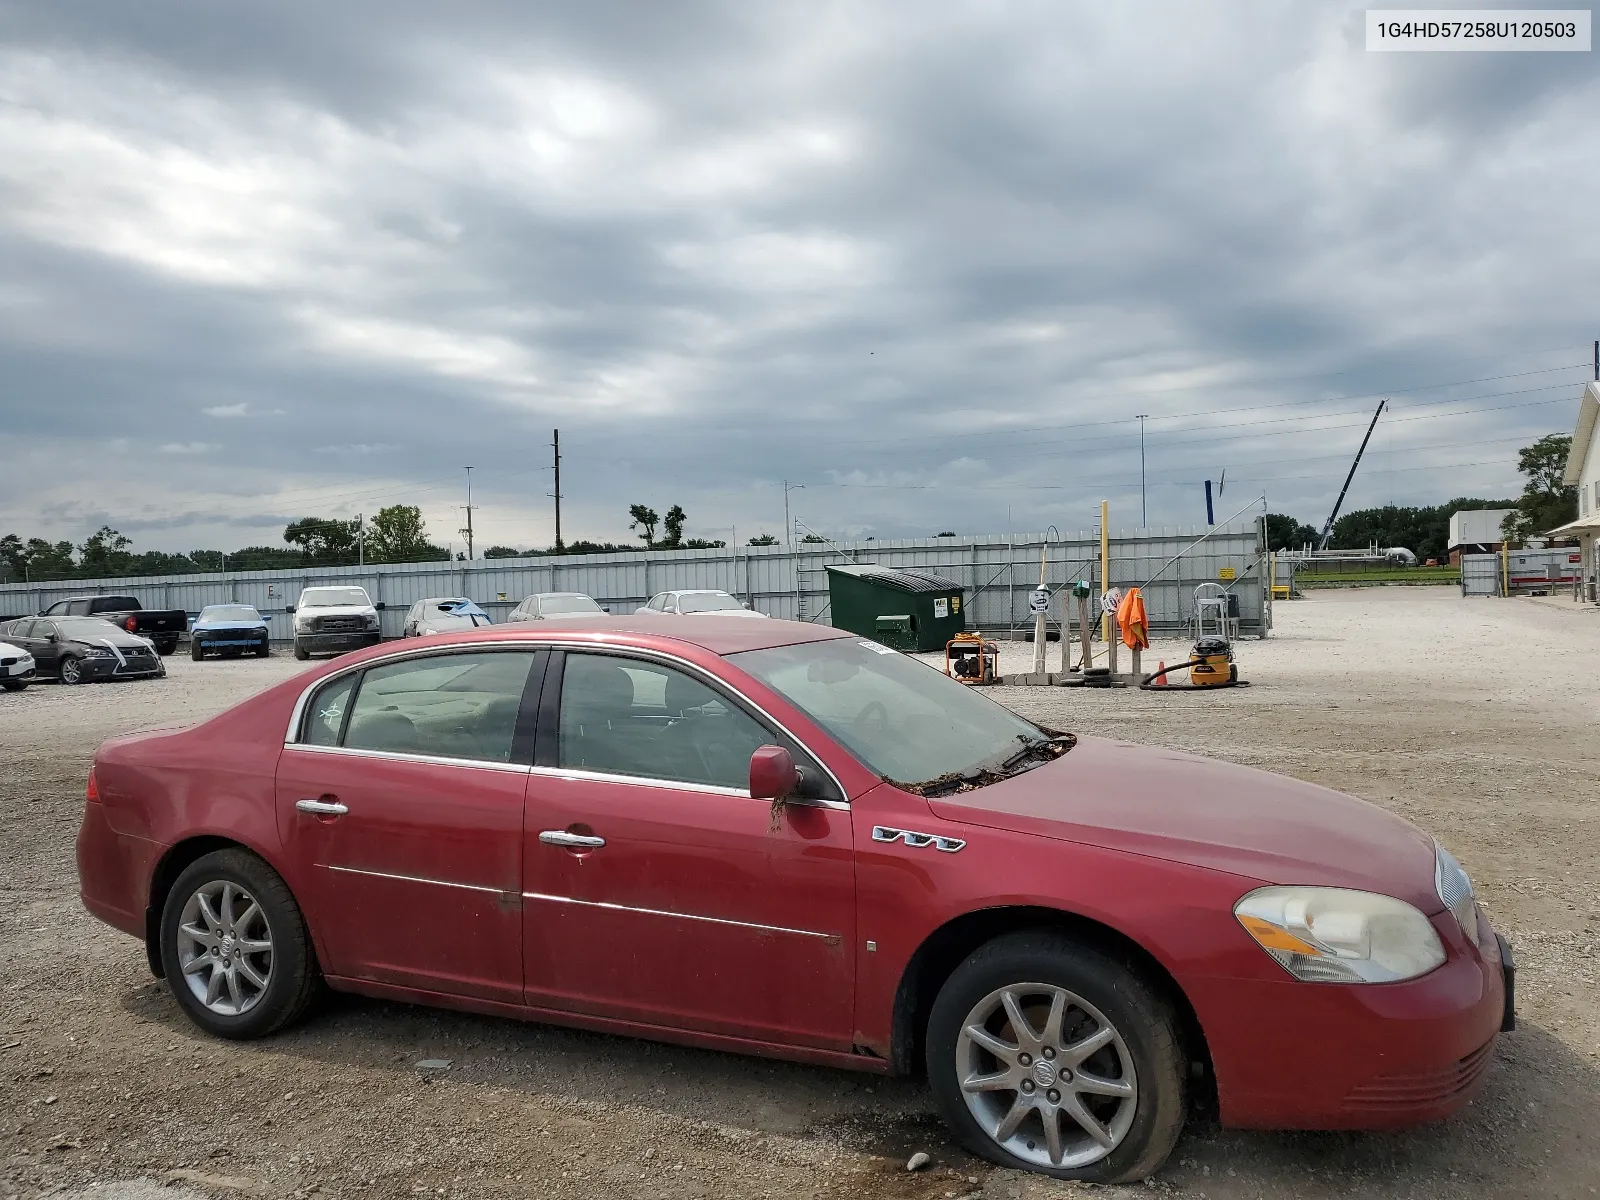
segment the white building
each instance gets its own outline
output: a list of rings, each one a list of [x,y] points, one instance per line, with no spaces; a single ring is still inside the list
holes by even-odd
[[[1450,516],[1447,549],[1451,564],[1458,564],[1461,553],[1482,553],[1499,552],[1505,540],[1501,523],[1514,510],[1508,509],[1459,510]]]
[[[1578,518],[1548,533],[1579,537],[1582,554],[1581,572],[1587,598],[1592,601],[1596,599],[1596,538],[1600,533],[1600,382],[1591,382],[1585,387],[1563,479],[1564,484],[1578,489]]]

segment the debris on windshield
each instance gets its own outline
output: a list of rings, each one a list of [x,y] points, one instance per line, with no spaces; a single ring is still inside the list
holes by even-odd
[[[926,797],[934,797],[957,794],[977,789],[1010,777],[1018,766],[1029,757],[1054,759],[1063,756],[1076,745],[1076,735],[1040,727],[1044,737],[1028,741],[1015,753],[1007,757],[997,768],[981,767],[968,771],[951,772],[930,780],[912,783],[885,778],[885,781],[908,792]]]

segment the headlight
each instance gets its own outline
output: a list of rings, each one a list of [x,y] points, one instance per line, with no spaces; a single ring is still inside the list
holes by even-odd
[[[1239,922],[1264,950],[1297,979],[1309,982],[1375,983],[1400,981],[1422,975],[1445,962],[1445,953],[1435,930],[1424,913],[1401,900],[1374,893],[1319,887],[1266,887],[1245,895],[1233,908]]]
[[[1452,913],[1470,944],[1476,944],[1478,939],[1478,923],[1475,896],[1471,882],[1464,869],[1451,853],[1436,842],[1436,890],[1441,900]]]
[[[366,625],[368,629],[375,629],[379,628],[380,621],[378,616],[374,613],[365,616]]]
[[[100,648],[88,648],[83,653],[83,657],[97,659],[106,659],[116,657],[111,650]]]
[[[308,632],[311,628],[312,617],[302,618],[296,615],[294,627],[297,632]]]

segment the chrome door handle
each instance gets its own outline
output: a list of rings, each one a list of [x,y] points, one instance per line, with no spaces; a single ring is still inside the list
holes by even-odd
[[[337,802],[330,802],[313,799],[301,799],[296,802],[297,811],[318,815],[345,815],[349,810],[345,804]]]
[[[576,834],[561,830],[547,830],[539,833],[539,841],[544,844],[574,848],[602,848],[606,843],[603,837]]]

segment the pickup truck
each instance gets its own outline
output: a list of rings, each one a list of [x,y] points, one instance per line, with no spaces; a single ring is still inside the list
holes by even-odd
[[[172,654],[188,627],[187,613],[183,610],[146,610],[135,597],[124,595],[69,597],[56,602],[39,615],[45,617],[68,616],[95,616],[107,620],[125,630],[151,641],[161,657]]]

